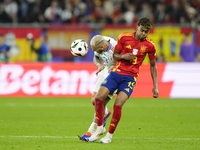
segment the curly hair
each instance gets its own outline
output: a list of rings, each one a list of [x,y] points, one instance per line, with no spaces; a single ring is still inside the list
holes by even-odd
[[[146,27],[144,28],[151,29],[153,26],[153,24],[151,20],[145,17],[144,18],[140,18],[138,22],[138,26],[141,26],[139,25]]]

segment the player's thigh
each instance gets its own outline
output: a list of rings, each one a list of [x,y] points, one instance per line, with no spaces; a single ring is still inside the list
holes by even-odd
[[[99,74],[97,82],[95,84],[94,90],[92,91],[97,92],[98,92],[99,89],[102,83],[109,74],[107,70],[105,69],[103,69]]]
[[[108,88],[103,86],[101,86],[96,96],[96,98],[101,100],[105,100],[107,96],[110,92]]]
[[[117,105],[122,107],[129,97],[128,96],[125,92],[121,91],[120,91],[117,96],[115,101],[115,105]]]
[[[110,93],[108,94],[113,95],[114,91],[118,88],[120,82],[120,78],[119,74],[114,73],[116,72],[111,72],[106,79],[102,82],[101,86],[103,86],[107,88],[110,92]]]
[[[96,83],[95,82],[94,90],[93,91],[97,93],[100,87],[102,82],[103,82],[104,79],[100,76],[99,77]]]
[[[130,76],[124,76],[124,77],[121,82],[118,88],[118,92],[119,92],[123,91],[128,97],[128,99],[131,95],[134,89],[136,83],[136,79],[134,77]]]

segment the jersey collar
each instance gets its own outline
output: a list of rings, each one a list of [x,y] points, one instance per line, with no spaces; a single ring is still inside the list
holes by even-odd
[[[111,43],[109,43],[109,46],[106,52],[108,52],[109,51],[111,47]]]
[[[133,32],[133,38],[135,38],[135,33],[137,32]]]

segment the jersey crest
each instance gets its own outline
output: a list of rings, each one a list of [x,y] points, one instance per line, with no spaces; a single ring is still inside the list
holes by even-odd
[[[143,56],[146,50],[146,46],[144,45],[142,45],[140,49],[141,56],[142,54]]]
[[[133,49],[132,53],[135,55],[137,55],[138,51],[138,49]]]

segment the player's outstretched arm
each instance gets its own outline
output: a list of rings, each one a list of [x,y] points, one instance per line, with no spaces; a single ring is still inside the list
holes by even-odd
[[[118,61],[123,59],[126,60],[133,60],[134,59],[134,55],[132,53],[120,54],[120,51],[119,53],[116,49],[113,54],[113,58]]]
[[[157,70],[156,61],[155,60],[151,60],[150,63],[150,67],[151,75],[153,82],[153,89],[152,90],[154,99],[155,98],[157,98],[159,94],[158,90],[157,79]]]

